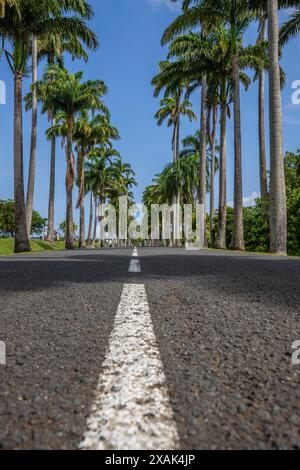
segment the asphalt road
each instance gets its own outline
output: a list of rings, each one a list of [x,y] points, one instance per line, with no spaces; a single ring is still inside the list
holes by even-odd
[[[164,373],[168,398],[178,434],[177,448],[186,449],[300,449],[300,365],[292,365],[292,344],[300,338],[300,261],[296,259],[209,252],[189,252],[178,249],[139,249],[140,272],[128,272],[132,256],[132,249],[40,254],[0,258],[0,340],[6,342],[7,366],[0,366],[0,449],[78,449],[85,435],[99,380],[103,374],[104,365],[124,285],[143,284],[149,304],[143,307],[146,316],[149,310]]]

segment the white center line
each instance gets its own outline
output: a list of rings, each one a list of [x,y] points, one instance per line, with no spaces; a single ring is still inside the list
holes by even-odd
[[[130,273],[141,273],[141,268],[140,261],[137,259],[132,259],[130,263],[129,270]]]
[[[87,431],[79,448],[89,450],[173,450],[179,447],[178,433],[173,414],[169,401],[165,377],[159,351],[157,345],[144,285],[126,284],[123,290],[121,301],[116,316],[114,328],[110,338],[108,351],[103,366],[103,371],[99,381],[96,397],[87,425]]]

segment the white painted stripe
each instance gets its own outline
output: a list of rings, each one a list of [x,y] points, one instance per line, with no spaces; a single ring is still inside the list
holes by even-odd
[[[136,247],[133,251],[132,257],[139,257],[138,251]]]
[[[132,259],[130,263],[129,272],[132,273],[141,273],[141,268],[140,261],[137,259]]]
[[[87,431],[79,448],[89,450],[175,450],[179,444],[178,434],[172,410],[169,401],[165,377],[159,351],[157,345],[144,285],[126,284],[124,287],[120,304],[116,316],[114,328],[110,338],[108,351],[103,366],[103,372],[99,382],[95,401],[87,425]]]

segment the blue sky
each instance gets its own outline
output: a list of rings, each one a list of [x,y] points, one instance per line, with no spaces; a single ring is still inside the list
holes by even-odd
[[[110,89],[106,101],[111,111],[113,124],[119,128],[122,139],[117,145],[124,159],[130,162],[136,172],[139,185],[135,192],[136,201],[140,202],[144,187],[150,183],[153,176],[157,173],[172,159],[171,142],[171,130],[164,127],[158,128],[154,119],[154,115],[159,106],[159,100],[154,98],[151,80],[157,71],[159,61],[165,58],[167,50],[160,46],[160,39],[164,30],[178,13],[178,7],[167,0],[89,0],[94,8],[95,16],[92,22],[93,29],[97,32],[101,45],[98,51],[92,53],[88,64],[67,60],[66,64],[72,71],[83,70],[86,78],[103,78]],[[242,92],[243,165],[245,203],[250,201],[259,190],[257,122],[257,84],[253,84],[247,93]],[[1,106],[0,127],[1,155],[0,188],[0,198],[13,197],[13,155],[12,151],[13,133],[13,82],[11,74],[3,56],[0,65],[0,79],[5,81],[7,88],[7,104]],[[284,140],[285,150],[296,150],[300,145],[300,107],[291,103],[292,81],[300,79],[300,47],[299,38],[295,38],[284,50],[282,65],[287,75],[287,84],[283,93],[284,127]],[[50,157],[50,146],[43,134],[48,125],[46,117],[41,117],[39,121],[38,155],[36,191],[34,208],[47,218]],[[64,154],[58,144],[57,165],[56,217],[56,226],[65,219],[65,161]],[[233,200],[233,141],[232,122],[230,122],[228,132],[228,202]],[[25,181],[27,181],[27,174],[30,139],[30,113],[25,113],[24,118],[24,157]],[[183,121],[182,130],[182,137],[195,131],[199,125]],[[256,40],[256,26],[252,25],[245,37],[245,44],[252,43]],[[200,91],[193,95],[194,110],[199,114]],[[28,76],[24,81],[24,92],[28,91],[30,81]],[[280,19],[284,19],[288,16],[283,12]],[[45,67],[41,63],[40,76]]]

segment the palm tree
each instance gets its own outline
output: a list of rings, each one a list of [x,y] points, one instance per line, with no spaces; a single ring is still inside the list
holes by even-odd
[[[287,248],[287,220],[286,197],[283,156],[282,127],[282,113],[280,72],[279,61],[279,35],[278,12],[278,0],[268,0],[269,44],[270,66],[270,139],[271,146],[270,151],[271,166],[270,171],[270,220],[271,252],[278,254],[286,254]]]
[[[111,195],[113,199],[120,196],[127,196],[131,200],[133,199],[133,195],[130,189],[134,186],[138,186],[135,177],[135,173],[129,163],[125,162],[121,159],[114,160],[113,168],[117,176],[116,181],[117,179],[116,193]]]
[[[75,125],[74,139],[76,143],[76,149],[78,154],[77,163],[77,178],[79,190],[77,205],[76,207],[80,209],[80,247],[85,246],[85,232],[84,209],[85,182],[84,175],[84,163],[85,159],[97,144],[104,146],[110,144],[111,140],[118,140],[120,137],[117,129],[110,124],[110,119],[109,112],[104,105],[101,111],[106,113],[104,115],[100,114],[95,116],[90,120],[87,112],[83,113]]]
[[[63,67],[64,63],[63,56],[64,52],[71,54],[72,58],[83,59],[87,61],[88,57],[79,37],[73,35],[73,36],[65,38],[59,34],[51,34],[44,37],[38,42],[38,57],[39,61],[46,59],[49,66],[55,63]],[[48,213],[48,224],[47,237],[48,241],[53,241],[54,237],[55,203],[54,205],[55,197],[55,177],[56,155],[56,137],[54,133],[51,139],[50,177]],[[51,122],[51,126],[55,125],[53,117],[49,116]],[[94,46],[97,46],[96,41]]]
[[[120,155],[118,151],[114,149],[110,143],[106,143],[105,145],[98,146],[93,149],[88,155],[89,161],[85,163],[84,168],[84,173],[85,187],[86,193],[90,192],[90,215],[89,220],[88,239],[87,246],[93,246],[93,240],[96,236],[97,220],[97,195],[96,186],[98,178],[99,178],[98,171],[95,171],[95,167],[97,166],[97,162],[102,161],[103,163],[107,162],[111,163],[115,158],[120,160]],[[94,238],[93,235],[93,220],[95,216],[94,228],[95,227],[94,231]],[[95,215],[94,212],[94,201],[95,203]]]
[[[131,187],[136,184],[133,171],[130,165],[127,163],[122,162],[120,158],[114,159],[112,158],[116,156],[119,157],[118,153],[111,148],[102,148],[100,147],[91,153],[91,161],[88,161],[85,165],[85,177],[87,184],[87,186],[93,194],[94,198],[95,211],[93,239],[92,244],[94,246],[96,241],[98,222],[101,221],[102,215],[98,218],[98,209],[100,205],[104,204],[106,200],[110,200],[111,203],[117,207],[117,200],[120,195],[127,195],[130,199],[132,196],[130,190]]]
[[[165,100],[160,101],[162,108],[158,111],[155,117],[160,125],[169,117],[168,126],[169,127],[173,126],[173,136],[172,140],[173,156],[173,162],[178,161],[180,150],[180,137],[181,115],[185,115],[189,117],[190,121],[196,120],[196,116],[193,112],[191,103],[186,98],[182,99],[184,89],[188,83],[180,77],[178,79],[168,83],[164,81],[165,73],[171,64],[168,61],[160,62],[160,72],[153,78],[152,83],[155,88],[154,96],[158,96],[163,88],[165,89]],[[176,210],[173,217],[173,224],[174,226],[178,225],[179,216],[178,207],[180,197],[178,194],[177,201],[175,198],[173,202],[176,206]],[[174,240],[174,244],[176,245],[178,241]]]
[[[14,77],[14,173],[16,233],[15,240],[15,252],[27,251],[31,250],[28,234],[26,220],[23,166],[23,130],[22,107],[22,83],[23,77],[26,67],[32,36],[39,37],[44,34],[63,30],[84,35],[86,30],[84,22],[79,17],[61,17],[62,5],[67,5],[70,1],[60,2],[53,0],[40,0],[38,3],[34,0],[18,0],[16,5],[7,6],[4,17],[0,19],[0,35],[12,42],[13,49],[12,53],[5,49],[5,54],[9,65]]]
[[[74,249],[74,237],[72,232],[73,218],[73,205],[72,198],[75,179],[75,161],[73,152],[73,148],[75,125],[75,119],[77,115],[85,110],[96,109],[101,108],[102,103],[101,98],[107,89],[101,80],[82,82],[82,73],[70,74],[56,65],[48,67],[45,73],[42,82],[38,83],[38,97],[43,103],[44,110],[50,110],[53,116],[60,112],[65,113],[67,131],[66,144],[66,155],[67,165],[66,182],[67,204],[67,213],[66,220],[67,224],[66,235],[66,249]]]
[[[258,110],[259,122],[259,157],[260,179],[260,190],[262,199],[267,199],[268,195],[267,169],[266,160],[266,149],[265,126],[265,71],[263,65],[256,71],[256,75],[259,81]],[[249,7],[253,9],[256,15],[259,24],[257,45],[265,42],[266,36],[266,30],[268,17],[267,4],[267,0],[250,0]],[[279,0],[278,3],[279,8],[285,8],[294,6],[299,2],[288,0]],[[286,24],[282,29],[282,44],[287,40],[286,33]],[[284,81],[284,74],[281,70],[282,80],[282,85]]]
[[[186,116],[189,118],[190,122],[197,119],[195,114],[193,111],[191,102],[185,99],[181,102],[182,88],[181,84],[176,84],[172,93],[172,96],[165,97],[161,102],[161,107],[156,114],[155,119],[160,127],[167,119],[168,128],[173,126],[173,136],[172,140],[173,156],[173,163],[176,163],[179,157],[180,149],[179,145],[180,139],[180,120],[181,116]],[[155,94],[158,94],[161,87],[161,79],[160,75],[162,75],[163,71],[167,64],[161,65],[162,73],[156,76],[153,80],[153,84],[156,85],[156,89]],[[174,225],[176,225],[179,218],[176,210],[174,217]],[[173,204],[179,202],[180,195],[178,194],[177,200],[174,198]],[[175,239],[174,241],[175,245],[177,242]],[[169,88],[165,91],[168,92]]]
[[[262,66],[258,71],[259,88],[258,99],[259,128],[259,157],[260,179],[260,190],[262,199],[266,200],[268,196],[267,171],[266,158],[266,148],[265,125],[265,71]],[[267,21],[267,16],[266,11],[263,9],[259,11],[258,19],[259,21],[259,33],[257,43],[260,44],[265,41]]]
[[[32,83],[33,87],[32,92],[32,100],[31,104],[32,112],[31,140],[30,149],[30,158],[29,162],[28,183],[27,188],[26,207],[26,221],[28,236],[29,237],[31,233],[32,217],[34,195],[35,179],[36,166],[37,134],[38,107],[36,91],[36,85],[38,78],[37,36],[32,35],[32,48],[31,52],[32,56]]]
[[[186,77],[186,74],[182,68],[181,73],[174,76],[171,81],[165,77],[168,75],[168,70],[172,64],[167,62],[165,67],[162,71],[161,82],[167,84],[170,88],[172,82],[177,81],[186,85],[187,89],[186,97],[188,97],[196,88],[201,87],[201,98],[200,121],[200,130],[202,147],[201,148],[201,156],[199,162],[199,172],[200,176],[198,192],[199,196],[199,202],[204,208],[204,216],[202,222],[204,233],[204,241],[207,245],[206,228],[206,215],[205,211],[206,201],[206,180],[205,176],[206,168],[206,161],[207,157],[206,152],[206,135],[207,131],[206,126],[206,101],[207,81],[207,77],[204,69],[202,70],[202,74],[194,80],[192,86],[190,83],[190,77]],[[170,45],[168,58],[179,56],[187,52],[190,40],[194,44],[193,40],[197,41],[200,36],[203,44],[207,43],[205,34],[189,34],[191,35],[181,36],[174,40]],[[203,49],[200,47],[199,53]]]
[[[98,46],[96,37],[93,32],[86,27],[84,34],[76,35],[72,31],[68,31],[64,28],[58,32],[50,34],[46,34],[38,39],[34,34],[32,37],[32,48],[31,52],[32,60],[32,116],[31,141],[27,191],[26,206],[26,217],[28,234],[30,235],[34,195],[36,166],[37,125],[37,101],[35,85],[38,78],[38,61],[47,56],[49,66],[54,60],[55,56],[61,64],[63,61],[62,56],[65,51],[70,52],[74,57],[88,59],[83,47],[82,42],[94,49]],[[51,147],[50,189],[48,224],[48,240],[53,242],[54,228],[54,208],[55,174],[55,142],[52,142]],[[90,19],[92,16],[92,12],[88,3],[84,0],[81,2],[71,0],[68,2],[62,2],[62,7],[65,13],[76,13],[83,19]]]
[[[285,45],[290,39],[298,35],[300,31],[300,8],[299,1],[295,0],[278,0],[278,7],[284,8],[289,7],[296,7],[295,11],[292,12],[289,19],[282,25],[280,32],[280,41],[281,45]]]
[[[211,197],[210,212],[210,216],[214,215],[214,182],[215,176],[219,169],[219,160],[216,156],[216,152],[219,151],[219,147],[216,143],[216,137],[217,117],[216,115],[217,109],[215,106],[213,121],[214,121],[212,133],[210,132],[209,113],[207,121],[208,137],[209,144],[206,149],[207,160],[206,161],[206,180],[205,184],[206,192],[210,192]],[[181,152],[181,157],[185,157],[189,158],[195,156],[198,158],[198,162],[200,162],[202,148],[201,137],[201,132],[197,131],[195,135],[187,136],[182,142],[183,146],[183,150]],[[211,226],[211,234],[213,231],[214,226]],[[199,181],[199,185],[201,184]]]
[[[173,162],[177,161],[179,154],[179,145],[178,140],[180,135],[179,130],[180,116],[187,116],[190,121],[196,120],[196,116],[192,109],[192,103],[186,99],[181,102],[181,93],[177,92],[172,96],[167,97],[162,100],[160,104],[161,108],[156,112],[155,119],[160,127],[166,120],[168,127],[173,127],[172,147],[173,149]]]
[[[180,153],[180,159],[196,157],[199,163],[201,156],[201,151],[202,147],[201,138],[201,131],[196,131],[195,135],[190,135],[186,137],[182,140],[182,149]],[[219,169],[219,161],[216,155],[216,151],[220,150],[218,146],[214,145],[214,152],[212,153],[210,144],[208,145],[206,141],[206,147],[207,161],[205,173],[206,177],[206,187],[208,191],[211,187],[211,165],[212,155],[214,155],[214,170],[215,168],[214,177]]]
[[[182,205],[188,204],[195,206],[195,203],[199,197],[199,189],[200,181],[199,166],[201,155],[201,151],[200,130],[194,135],[186,137],[183,141],[183,149],[180,153],[180,158],[175,162],[170,163],[160,174],[156,175],[151,186],[146,188],[143,197],[143,201],[151,215],[151,204],[171,204],[176,197]],[[206,173],[206,187],[209,188],[210,182],[210,162],[208,161]]]
[[[217,123],[218,117],[218,97],[214,87],[208,93],[207,100],[208,104],[207,117],[207,134],[209,142],[211,155],[215,156],[216,146]],[[212,247],[214,243],[214,226],[215,204],[215,177],[216,171],[215,158],[211,158],[210,173],[210,242]],[[211,120],[212,122],[212,128],[211,125]]]

